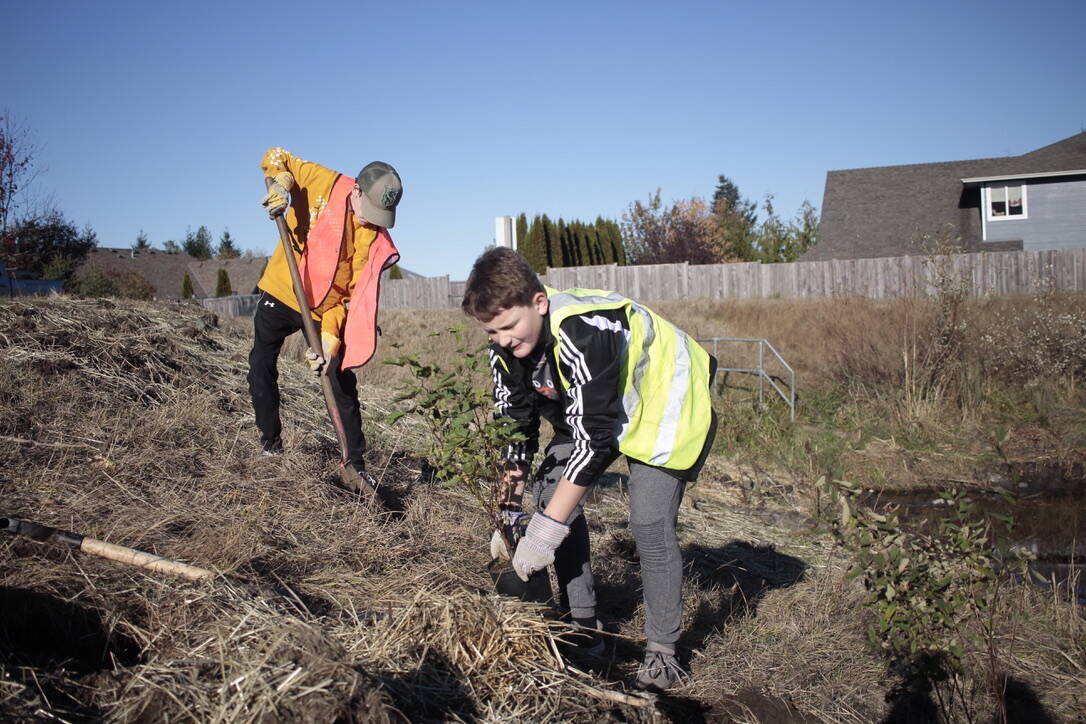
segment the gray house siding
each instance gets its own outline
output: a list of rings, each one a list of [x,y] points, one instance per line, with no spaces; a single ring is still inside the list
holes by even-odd
[[[1018,219],[1010,218],[986,221],[986,242],[1021,240],[1024,250],[1041,250],[1086,247],[1086,179],[1033,182],[1027,185],[1026,196],[1027,218]]]

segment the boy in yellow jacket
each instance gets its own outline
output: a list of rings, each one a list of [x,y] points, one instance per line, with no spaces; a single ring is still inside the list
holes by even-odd
[[[271,148],[264,155],[261,165],[265,176],[275,180],[261,203],[272,218],[284,214],[294,245],[295,257],[304,271],[308,261],[311,273],[302,272],[313,318],[319,325],[323,358],[310,354],[310,365],[319,375],[325,363],[345,433],[349,463],[370,485],[363,456],[366,449],[355,377],[349,369],[343,369],[345,331],[351,299],[360,281],[381,272],[369,265],[389,266],[399,258],[385,230],[394,226],[396,208],[402,195],[402,184],[394,167],[381,162],[369,163],[353,180],[323,166],[302,159],[281,148]],[[261,294],[254,320],[254,343],[250,355],[248,381],[263,450],[266,455],[276,455],[282,450],[277,361],[284,339],[302,328],[302,318],[282,244],[278,244],[258,284]],[[379,245],[384,253],[370,254]],[[371,314],[376,314],[374,291]],[[326,262],[316,260],[319,251]]]

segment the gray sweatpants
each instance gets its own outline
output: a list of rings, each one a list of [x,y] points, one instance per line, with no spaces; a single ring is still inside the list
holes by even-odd
[[[656,467],[629,460],[630,527],[640,556],[642,584],[646,612],[645,635],[649,641],[664,644],[674,644],[680,636],[681,612],[682,561],[676,530],[677,513],[685,488],[684,482]],[[596,599],[591,565],[588,527],[583,514],[583,507],[579,504],[566,522],[571,528],[570,534],[555,553],[555,569],[561,596],[561,607],[575,618],[595,617]],[[572,449],[572,443],[559,443],[549,447],[533,483],[538,511],[545,508],[558,484]]]

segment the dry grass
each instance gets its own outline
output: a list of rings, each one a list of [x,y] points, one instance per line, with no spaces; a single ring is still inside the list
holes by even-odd
[[[389,490],[392,512],[377,517],[335,483],[336,446],[318,391],[292,349],[281,366],[287,454],[272,460],[259,455],[244,375],[251,331],[247,322],[216,320],[194,305],[55,300],[0,303],[0,512],[209,567],[224,574],[212,584],[185,583],[14,538],[0,539],[0,717],[169,721],[642,721],[706,717],[739,721],[871,721],[883,716],[888,685],[879,658],[863,641],[862,591],[842,577],[845,563],[805,513],[811,506],[805,480],[786,480],[742,457],[716,454],[684,502],[680,531],[688,567],[683,619],[691,676],[672,698],[623,699],[640,654],[640,594],[619,466],[589,506],[602,615],[615,636],[611,659],[585,674],[569,667],[553,640],[564,627],[545,609],[495,596],[484,568],[487,531],[475,528],[469,500],[459,492],[419,483],[413,427],[382,423],[399,370],[375,363],[360,374],[372,468]],[[1007,604],[1031,611],[1007,631],[1007,669],[1031,687],[1050,712],[1069,719],[1084,708],[1083,621],[1075,607],[1051,595],[1017,588]],[[804,318],[797,303],[770,301],[760,305],[690,305],[698,335],[799,336],[787,343],[819,360],[811,326],[828,308],[815,303]],[[458,311],[382,313],[385,336],[378,359],[407,352],[439,361],[453,352],[429,331],[463,322]],[[727,312],[727,328],[708,326]]]

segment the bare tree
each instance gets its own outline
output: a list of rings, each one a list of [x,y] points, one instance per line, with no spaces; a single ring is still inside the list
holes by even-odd
[[[35,159],[39,151],[28,128],[11,117],[10,113],[6,111],[0,118],[0,232],[6,235],[12,225],[17,221],[19,207],[24,204],[21,199],[26,189],[38,174],[38,170],[35,166]]]

